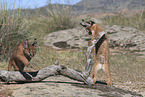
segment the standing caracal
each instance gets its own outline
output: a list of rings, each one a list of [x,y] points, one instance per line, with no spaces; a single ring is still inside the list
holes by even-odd
[[[84,28],[85,26],[85,28],[89,35],[92,35],[91,41],[88,42],[88,44],[91,44],[92,41],[97,38],[100,38],[101,34],[104,33],[105,33],[105,34],[102,40],[97,43],[95,47],[96,53],[96,58],[93,70],[93,82],[95,85],[95,83],[97,79],[96,76],[97,78],[97,71],[101,69],[103,69],[104,70],[106,74],[108,79],[107,84],[108,86],[112,86],[110,74],[109,65],[109,47],[108,43],[107,34],[106,34],[101,26],[92,21],[87,21],[86,23],[83,19],[82,21],[84,22],[80,23]]]

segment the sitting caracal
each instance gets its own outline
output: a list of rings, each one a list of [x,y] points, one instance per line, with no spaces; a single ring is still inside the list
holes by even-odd
[[[103,69],[105,72],[107,76],[108,80],[107,84],[108,86],[112,86],[110,74],[109,65],[109,47],[108,43],[107,34],[106,34],[101,26],[92,21],[87,21],[86,23],[83,19],[82,21],[84,21],[80,24],[84,27],[85,27],[85,28],[89,35],[92,35],[91,41],[88,42],[88,44],[91,44],[92,41],[97,38],[100,38],[101,34],[105,33],[105,35],[101,41],[97,43],[95,47],[96,53],[95,53],[96,55],[94,67],[93,70],[94,68],[93,73],[93,81],[94,85],[97,79],[96,76],[97,76],[97,72],[99,69]]]
[[[27,38],[25,42],[22,42],[18,43],[14,49],[13,53],[9,62],[8,69],[10,71],[13,65],[15,71],[19,71],[23,72],[24,68],[24,67],[29,65],[29,62],[34,55],[36,54],[36,52],[37,48],[36,50],[37,42],[36,37],[34,43],[32,43],[28,42]]]

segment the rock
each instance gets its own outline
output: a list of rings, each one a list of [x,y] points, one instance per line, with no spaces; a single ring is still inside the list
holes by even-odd
[[[17,85],[17,88],[15,84],[13,84],[10,86],[8,86],[12,88],[10,89],[13,90],[12,97],[70,97],[68,96],[75,97],[103,97],[101,96],[110,97],[143,97],[142,95],[135,92],[133,92],[126,90],[114,87],[101,86],[101,85],[96,86],[86,85],[81,82],[75,81],[65,77],[61,76],[56,76],[58,77],[52,77],[48,79],[47,79],[43,82],[44,81],[37,83],[25,83],[24,85],[20,84]]]
[[[79,27],[80,28],[77,28],[65,30],[54,32],[49,34],[44,37],[44,44],[48,46],[52,46],[54,48],[59,48],[57,49],[64,48],[76,48],[83,47],[87,47],[88,43],[86,42],[91,39],[88,35],[86,31],[85,33],[85,29],[83,29]]]
[[[112,48],[117,47],[126,48],[131,51],[136,52],[144,52],[145,50],[145,44],[144,46],[145,40],[145,34],[142,32],[134,28],[130,27],[125,27],[117,25],[103,25],[103,27],[105,31],[108,35],[109,45]],[[85,29],[81,27],[77,27],[79,28],[76,28],[64,30],[59,31],[48,34],[44,37],[44,44],[48,46],[50,46],[57,49],[65,49],[63,48],[71,49],[83,47],[86,48],[88,45],[88,40],[92,39],[91,38],[85,30]]]
[[[131,27],[125,27],[113,25],[114,26],[107,26],[105,27],[104,25],[105,30],[108,34],[110,47],[114,47],[112,46],[116,47],[116,46],[118,47],[127,48],[132,51],[143,51],[142,47],[143,48],[145,48],[144,41],[145,43],[145,34],[142,32],[138,30]],[[117,33],[114,33],[115,32]]]

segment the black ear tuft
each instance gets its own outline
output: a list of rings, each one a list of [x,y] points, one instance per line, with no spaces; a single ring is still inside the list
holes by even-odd
[[[87,25],[83,25],[85,24],[80,23],[81,26],[86,27],[87,27]]]
[[[28,40],[27,38],[24,44],[24,49],[28,48]]]
[[[91,26],[94,24],[96,23],[94,21],[90,21]]]
[[[32,42],[32,46],[36,47],[37,45],[37,39],[35,37],[34,42],[33,44]]]
[[[34,41],[37,41],[36,37],[35,39],[34,37]]]

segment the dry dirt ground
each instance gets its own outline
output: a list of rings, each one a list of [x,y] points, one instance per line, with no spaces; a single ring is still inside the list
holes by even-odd
[[[145,88],[145,84],[144,82],[141,89],[141,92],[138,92],[135,87],[135,89],[131,89],[135,86],[134,83],[130,83],[126,82],[127,83],[122,83],[118,82],[118,83],[113,82],[113,87],[118,87],[117,89],[119,90],[116,90],[121,92],[112,91],[105,89],[106,86],[102,87],[92,87],[86,86],[81,82],[75,81],[66,77],[60,76],[54,76],[46,79],[41,82],[31,83],[21,83],[21,84],[16,83],[6,84],[0,83],[0,97],[67,97],[71,96],[72,97],[145,97],[145,91],[143,91]],[[137,94],[141,94],[142,95],[134,96],[130,95],[130,92],[128,91],[122,92],[122,88],[123,90],[127,90],[134,91],[131,93],[133,93],[137,92]],[[110,50],[112,52],[114,52],[116,51]],[[114,54],[116,53],[112,53]]]
[[[118,87],[117,89],[119,90],[116,90],[121,92],[116,92],[105,89],[106,86],[102,87],[92,87],[86,86],[81,82],[75,81],[66,77],[60,76],[54,76],[46,79],[41,82],[31,83],[21,83],[21,84],[16,83],[6,84],[0,83],[0,97],[70,97],[68,96],[75,97],[145,97],[145,93],[144,91],[143,93],[143,89],[145,89],[145,82],[143,85],[141,90],[142,90],[141,92],[138,92],[137,90],[137,94],[142,94],[137,96],[132,96],[136,92],[134,88],[134,90],[132,95],[130,95],[130,92],[128,91],[122,92],[122,88],[124,90],[128,90],[132,91],[133,83],[119,83],[121,82],[115,83],[113,81],[113,87]],[[115,51],[110,50],[113,52]]]
[[[29,83],[21,84],[13,83],[8,85],[6,84],[1,87],[0,92],[0,97],[71,97],[103,97],[101,96],[110,97],[131,97],[131,95],[129,94],[123,94],[123,96],[119,94],[113,93],[115,91],[109,92],[111,91],[103,91],[99,88],[93,88],[83,87],[83,83],[76,81],[70,79],[62,76],[57,76],[55,77],[51,77],[46,79],[41,82],[33,83]],[[143,97],[141,96],[133,96],[136,97]],[[145,92],[144,95],[142,92],[142,96],[143,95],[145,96]],[[121,89],[126,89],[124,88],[123,88]],[[114,84],[113,86],[115,86]]]

